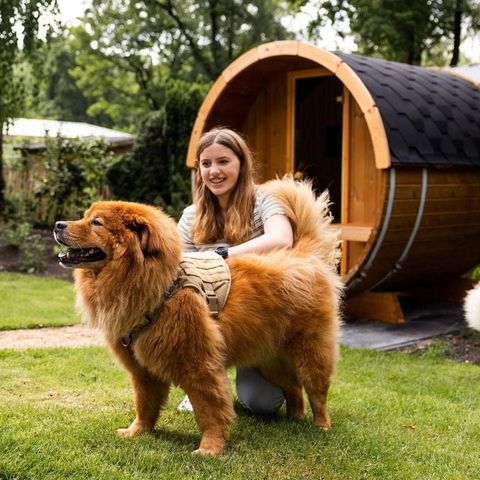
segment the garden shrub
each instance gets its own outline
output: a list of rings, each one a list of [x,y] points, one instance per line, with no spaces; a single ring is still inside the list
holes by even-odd
[[[26,237],[26,241],[20,246],[20,270],[31,273],[36,272],[43,272],[46,267],[46,261],[45,244],[40,235],[36,233],[31,233]]]
[[[467,274],[467,277],[473,280],[480,280],[480,265],[478,266],[477,266],[473,269]]]
[[[56,220],[81,216],[83,212],[93,201],[109,197],[109,191],[106,179],[106,171],[117,159],[109,149],[108,145],[101,139],[95,140],[66,139],[58,135],[57,137],[45,137],[45,150],[35,155],[27,154],[11,160],[9,164],[10,180],[7,184],[6,201],[8,218],[15,219],[17,223],[28,222],[38,226],[52,226]]]
[[[59,136],[54,138],[46,138],[46,150],[43,159],[45,174],[38,185],[36,185],[34,192],[37,203],[36,209],[37,221],[51,226],[56,220],[81,216],[91,203],[109,196],[106,179],[106,173],[109,167],[117,160],[105,142],[101,138],[94,141],[83,141],[79,139],[65,139]]]
[[[32,231],[32,225],[25,221],[18,223],[12,221],[5,224],[2,234],[2,238],[6,244],[19,250],[20,254],[20,270],[28,272],[41,272],[45,270],[46,264],[45,244],[40,235]]]
[[[27,222],[22,222],[18,223],[14,222],[8,222],[4,227],[4,231],[2,232],[2,236],[6,244],[10,246],[14,247],[18,249],[24,244],[26,239],[31,231],[31,224]]]
[[[184,207],[191,202],[191,192],[190,173],[185,164],[186,155],[191,132],[198,109],[207,91],[207,85],[190,83],[179,80],[169,80],[165,87],[165,102],[160,110],[148,114],[141,126],[139,135],[133,150],[112,166],[107,174],[112,193],[116,198],[159,205],[176,218],[180,215]]]

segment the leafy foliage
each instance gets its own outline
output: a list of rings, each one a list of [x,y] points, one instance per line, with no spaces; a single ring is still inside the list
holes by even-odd
[[[187,59],[192,67],[191,63],[192,59],[200,69],[198,73],[203,75],[209,80],[214,80],[234,58],[253,46],[271,40],[279,40],[289,36],[280,21],[281,17],[286,11],[287,5],[283,2],[276,0],[258,0],[254,1],[244,0],[184,0],[180,1],[166,0],[144,0],[142,3],[151,16],[166,16],[178,34],[179,45],[184,47],[179,50],[179,54],[187,53]]]
[[[0,123],[15,115],[22,106],[23,96],[22,84],[13,74],[13,69],[19,53],[19,41],[18,26],[22,26],[23,46],[23,52],[26,58],[34,58],[34,54],[39,44],[36,34],[39,28],[39,14],[50,9],[54,12],[56,5],[56,0],[41,0],[33,2],[26,0],[0,0],[0,30],[1,34],[0,63],[0,76],[2,80],[0,84]]]
[[[5,225],[1,236],[6,244],[14,247],[20,251],[20,270],[30,272],[28,273],[41,272],[45,269],[45,263],[46,259],[44,242],[39,234],[32,231],[32,225],[27,222],[15,222],[11,221]]]
[[[160,205],[173,215],[178,216],[190,199],[190,189],[189,172],[185,165],[188,142],[197,110],[206,92],[206,86],[199,84],[191,84],[178,80],[170,80],[166,86],[165,102],[161,109],[148,115],[142,125],[139,136],[133,150],[120,161],[112,166],[108,173],[108,178],[114,195],[118,198]]]
[[[308,4],[317,6],[318,11],[317,17],[310,23],[310,33],[314,38],[319,36],[321,27],[329,22],[336,25],[348,22],[358,44],[360,53],[411,64],[430,63],[430,55],[432,51],[437,64],[447,64],[446,55],[449,49],[452,56],[457,56],[460,42],[461,26],[467,26],[473,32],[480,30],[480,4],[475,0],[420,0],[413,2],[409,0],[324,0],[300,1],[295,2],[298,9]],[[443,58],[439,58],[438,51],[443,50]]]
[[[96,100],[87,110],[88,115],[108,114],[116,127],[134,129],[147,112],[159,110],[165,100],[165,87],[167,77],[192,82],[207,83],[215,79],[232,60],[246,50],[265,41],[282,39],[290,36],[280,22],[286,7],[283,0],[228,0],[224,1],[190,0],[169,1],[153,0],[93,0],[80,25],[72,29],[70,42],[77,66],[70,70],[79,87],[86,96]]]
[[[71,31],[70,47],[75,57],[75,64],[69,72],[84,95],[93,100],[85,111],[89,117],[97,117],[101,115],[107,118],[109,123],[118,128],[133,130],[139,124],[139,119],[149,111],[158,109],[161,103],[161,95],[162,89],[158,74],[154,74],[154,68],[148,56],[144,60],[134,51],[134,47],[129,48],[125,58],[119,53],[114,39],[101,40],[100,36],[111,29],[119,35],[122,28],[114,24],[109,26],[104,22],[103,17],[90,19],[88,16],[83,26],[74,27]],[[130,40],[123,38],[119,41],[122,45]],[[141,35],[139,31],[131,35]]]
[[[108,195],[106,188],[106,173],[108,169],[115,161],[114,155],[110,152],[107,145],[101,140],[91,142],[72,139],[65,139],[59,136],[54,138],[46,138],[46,149],[43,161],[46,175],[35,189],[35,195],[39,201],[42,213],[40,221],[49,224],[60,218],[75,217],[80,216],[91,203]]]
[[[467,276],[469,278],[476,281],[480,280],[480,265],[470,271]]]
[[[25,94],[23,82],[13,74],[14,68],[19,52],[19,26],[22,26],[23,44],[23,54],[26,59],[35,60],[35,54],[39,41],[36,35],[40,25],[39,23],[40,13],[48,11],[56,12],[56,0],[39,0],[35,1],[25,0],[0,0],[0,40],[1,44],[0,53],[0,126],[3,130],[3,124],[9,119],[21,112],[24,105]],[[4,209],[4,194],[5,184],[3,176],[2,147],[2,133],[0,129],[0,214]]]
[[[49,118],[57,120],[87,122],[109,126],[113,125],[112,119],[105,114],[95,115],[88,115],[87,111],[94,101],[81,90],[70,72],[76,65],[76,53],[65,32],[60,32],[50,39],[49,44],[43,43],[35,55],[41,59],[41,64],[34,69],[24,61],[20,65],[21,70],[18,74],[27,87],[25,117],[30,118]]]
[[[12,178],[17,178],[16,182],[12,182],[7,193],[7,199],[11,207],[10,216],[41,225],[52,225],[57,219],[78,217],[93,201],[110,196],[106,182],[106,173],[109,167],[117,160],[103,141],[99,140],[94,142],[75,139],[65,139],[58,136],[53,138],[45,137],[46,150],[40,157],[28,154],[11,166]]]

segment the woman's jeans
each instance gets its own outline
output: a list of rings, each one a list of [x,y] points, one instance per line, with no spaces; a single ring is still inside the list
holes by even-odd
[[[243,367],[237,369],[236,384],[237,395],[242,406],[253,414],[262,415],[273,415],[277,412],[285,400],[283,392],[281,388],[271,383],[264,378],[256,368],[252,367]]]

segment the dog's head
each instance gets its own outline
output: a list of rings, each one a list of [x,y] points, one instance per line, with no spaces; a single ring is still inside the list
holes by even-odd
[[[180,239],[174,221],[159,209],[148,205],[126,202],[109,201],[94,203],[85,213],[84,217],[77,221],[59,221],[55,223],[54,236],[56,241],[67,248],[59,254],[59,261],[62,266],[68,268],[80,268],[96,270],[103,268],[108,262],[124,259],[143,261],[148,258],[160,257],[167,254],[178,256],[180,251]]]

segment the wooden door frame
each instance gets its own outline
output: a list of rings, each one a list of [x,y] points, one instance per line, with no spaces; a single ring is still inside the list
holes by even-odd
[[[351,94],[345,85],[343,85],[342,102],[342,141],[341,164],[341,212],[340,225],[348,224],[349,220],[350,178],[350,173],[349,169],[350,163],[350,116]],[[317,68],[313,69],[293,71],[287,73],[287,114],[286,137],[286,160],[285,171],[290,171],[294,173],[295,163],[294,153],[295,137],[295,83],[297,79],[332,76],[336,76],[331,72],[324,68]],[[346,273],[348,256],[347,241],[342,242],[342,252],[341,271],[342,275]]]
[[[285,171],[289,171],[294,173],[295,162],[294,155],[294,150],[295,114],[295,83],[297,79],[333,76],[335,75],[325,68],[320,67],[315,69],[300,70],[287,72],[287,114],[286,137],[286,167]]]

